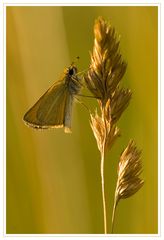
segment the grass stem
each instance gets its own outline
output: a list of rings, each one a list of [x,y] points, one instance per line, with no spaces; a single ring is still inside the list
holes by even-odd
[[[106,211],[106,207],[105,194],[104,179],[104,163],[105,153],[103,148],[103,151],[101,153],[101,178],[102,190],[102,194],[103,208],[104,224],[104,233],[107,234],[107,224]]]
[[[116,200],[115,200],[113,208],[112,219],[111,233],[113,233],[114,229],[115,217],[116,210],[117,204]]]

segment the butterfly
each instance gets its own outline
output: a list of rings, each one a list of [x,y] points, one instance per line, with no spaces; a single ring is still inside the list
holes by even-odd
[[[65,69],[62,78],[53,84],[25,114],[23,119],[26,124],[31,127],[37,129],[60,128],[64,127],[64,131],[67,133],[71,132],[71,128],[72,110],[74,100],[76,95],[80,92],[82,84],[81,83],[81,79],[78,75],[76,65],[72,64],[67,68]]]

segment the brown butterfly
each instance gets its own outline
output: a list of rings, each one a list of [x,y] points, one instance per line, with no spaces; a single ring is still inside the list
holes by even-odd
[[[66,133],[71,132],[72,105],[75,97],[80,91],[82,85],[81,82],[81,78],[79,78],[77,73],[77,69],[75,65],[71,64],[71,66],[64,70],[63,77],[58,81],[53,84],[28,111],[25,115],[23,119],[27,125],[31,127],[36,129],[40,129],[59,128],[64,127],[64,130]]]

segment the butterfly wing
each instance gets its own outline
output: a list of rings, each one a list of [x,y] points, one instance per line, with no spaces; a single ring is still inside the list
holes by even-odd
[[[24,119],[25,123],[31,127],[36,128],[45,129],[50,128],[54,128],[63,127],[64,125],[65,117],[65,113],[67,102],[68,99],[70,94],[66,85],[64,81],[61,81],[56,83],[51,87],[47,90],[47,91],[36,103],[33,107],[29,109],[29,111],[25,114]]]

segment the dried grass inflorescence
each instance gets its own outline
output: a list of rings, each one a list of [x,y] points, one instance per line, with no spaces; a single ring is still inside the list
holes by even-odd
[[[144,181],[140,179],[140,175],[142,171],[141,155],[141,151],[137,149],[137,148],[133,140],[131,140],[126,148],[121,155],[120,158],[118,170],[118,177],[115,194],[115,200],[117,203],[120,199],[124,199],[129,197],[136,193],[143,185]]]
[[[125,199],[133,195],[143,186],[144,182],[140,177],[141,172],[142,172],[141,151],[137,149],[137,148],[133,140],[131,140],[126,148],[122,153],[120,157],[119,165],[118,170],[118,178],[116,186],[114,202],[113,214],[112,221],[112,225],[115,225],[114,224],[114,220],[116,207],[118,203],[121,199]],[[112,227],[112,232],[113,230],[113,226]]]
[[[94,29],[94,43],[93,52],[91,55],[91,63],[88,71],[84,78],[88,88],[97,99],[100,107],[101,112],[101,116],[98,115],[97,111],[93,114],[91,114],[91,126],[95,136],[99,150],[102,151],[103,145],[105,148],[105,150],[113,145],[114,142],[120,134],[119,128],[114,125],[119,119],[122,114],[127,107],[130,101],[131,97],[131,91],[128,89],[124,89],[119,87],[120,81],[125,73],[127,64],[122,59],[122,57],[119,51],[119,41],[114,29],[100,16],[95,22]]]

